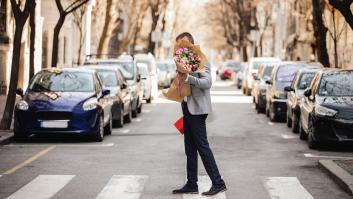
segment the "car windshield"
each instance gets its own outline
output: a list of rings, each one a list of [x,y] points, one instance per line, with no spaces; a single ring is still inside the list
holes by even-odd
[[[263,75],[264,79],[266,77],[270,77],[273,69],[275,67],[273,66],[265,66],[265,67]]]
[[[258,68],[262,65],[272,65],[276,63],[275,61],[254,61],[253,64],[252,69],[260,69]]]
[[[315,72],[304,72],[306,73],[302,73],[300,79],[298,83],[298,89],[304,90],[305,89],[311,84],[311,82],[315,75]]]
[[[115,71],[107,70],[97,70],[98,75],[102,81],[104,87],[114,87],[118,86],[118,81]]]
[[[173,62],[167,64],[168,66],[169,71],[174,72],[176,71],[176,67],[175,63],[171,63]]]
[[[299,68],[303,66],[304,65],[292,64],[286,64],[288,65],[284,65],[280,66],[280,67],[277,72],[276,81],[281,82],[292,82]]]
[[[237,70],[240,70],[241,68],[241,63],[239,62],[233,61],[229,61],[231,62],[227,62],[226,65],[227,67],[234,68]]]
[[[142,77],[147,77],[149,76],[148,65],[144,63],[138,63],[137,66],[139,67],[140,73]]]
[[[323,73],[319,88],[319,95],[324,96],[353,96],[353,72],[347,72],[349,71],[345,72]]]
[[[128,80],[133,80],[135,71],[133,70],[135,70],[132,62],[116,62],[118,63],[114,63],[116,64],[120,67],[119,68],[123,74],[124,78]]]
[[[37,92],[94,92],[95,90],[93,78],[92,74],[87,72],[69,71],[61,71],[57,72],[47,71],[43,71],[35,75],[29,87],[29,90]]]

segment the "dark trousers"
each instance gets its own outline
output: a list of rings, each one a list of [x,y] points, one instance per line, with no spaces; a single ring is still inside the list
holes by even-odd
[[[197,151],[200,155],[206,171],[212,182],[213,186],[221,186],[225,184],[220,174],[212,152],[209,145],[207,137],[206,126],[206,122],[207,114],[203,115],[191,115],[189,111],[185,102],[183,102],[182,107],[184,118],[184,137],[185,151],[187,158],[187,183],[191,186],[197,186],[198,166],[198,156]]]

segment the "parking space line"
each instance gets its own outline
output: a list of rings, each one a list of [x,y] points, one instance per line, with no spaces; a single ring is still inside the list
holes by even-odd
[[[150,113],[152,111],[148,109],[144,109],[143,108],[142,113]]]
[[[113,133],[117,133],[126,134],[130,132],[130,129],[120,129],[118,130],[113,130]]]
[[[268,124],[268,125],[273,126],[274,124],[274,123],[269,121]]]
[[[109,181],[103,189],[98,195],[95,199],[114,199],[118,197],[118,198],[127,199],[139,199],[144,188],[144,186],[148,178],[148,176],[138,175],[114,175]]]
[[[140,118],[136,118],[131,121],[135,122],[141,122],[143,120]]]
[[[346,156],[348,157],[342,156],[328,156],[322,155],[324,156],[320,155],[314,155],[310,153],[305,153],[304,156],[308,158],[321,158],[336,159],[349,159],[353,158],[353,157],[350,157]]]
[[[56,146],[54,145],[52,145],[50,146],[36,154],[23,162],[17,165],[3,173],[3,175],[8,175],[13,173],[27,165],[33,162],[42,156],[43,156],[52,150],[56,148]]]
[[[296,139],[297,137],[298,136],[290,135],[283,134],[280,136],[284,139]]]
[[[115,145],[115,143],[107,143],[91,144],[73,143],[64,143],[60,144],[55,144],[56,147],[73,147],[77,148],[84,147],[111,147]],[[46,144],[34,144],[28,143],[30,144],[11,144],[3,146],[5,147],[37,147],[50,146],[52,145]]]
[[[28,198],[43,199],[47,199],[52,197],[59,191],[75,177],[74,175],[40,175],[23,187],[8,197],[7,199],[24,199]]]
[[[265,187],[269,193],[270,197],[273,199],[313,199],[313,197],[302,185],[299,180],[295,177],[270,177],[265,179]]]
[[[208,176],[199,176],[198,179],[199,194],[183,194],[183,199],[210,199],[208,198],[217,199],[226,199],[226,195],[225,192],[220,193],[215,196],[212,197],[202,196],[201,193],[209,190],[212,185],[212,183]]]

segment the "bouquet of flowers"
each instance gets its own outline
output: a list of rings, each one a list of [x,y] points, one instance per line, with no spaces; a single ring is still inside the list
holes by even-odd
[[[190,85],[183,81],[181,77],[182,72],[187,74],[204,72],[206,59],[204,55],[201,51],[199,47],[192,44],[186,39],[182,39],[174,46],[174,59],[177,64],[177,69],[178,73],[177,77],[172,83],[169,89],[165,92],[162,93],[167,99],[179,102],[181,102],[185,96],[191,95],[191,90]]]

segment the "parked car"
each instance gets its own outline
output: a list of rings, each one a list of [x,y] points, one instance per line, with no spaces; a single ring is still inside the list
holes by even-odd
[[[141,76],[137,67],[136,63],[132,57],[128,55],[124,55],[122,56],[121,56],[117,59],[98,59],[90,60],[86,61],[84,65],[101,65],[114,67],[120,69],[123,75],[127,82],[132,94],[132,115],[133,117],[137,117],[138,113],[140,113],[142,109],[143,93],[143,86],[141,82]]]
[[[174,61],[175,60],[166,60],[166,65],[167,63],[169,73],[170,75],[171,81],[172,81],[176,78],[177,74],[176,69],[176,65]]]
[[[17,90],[17,94],[23,98],[16,104],[15,110],[14,127],[14,136],[16,140],[23,140],[33,134],[80,134],[93,136],[96,141],[103,141],[104,134],[110,134],[112,130],[111,101],[106,98],[110,93],[111,90],[103,89],[101,81],[96,72],[91,70],[79,69],[44,69],[36,74],[31,81],[25,94],[21,88]]]
[[[321,70],[321,66],[317,66],[309,65],[309,66],[298,70],[298,71],[291,85],[291,86],[286,87],[284,88],[287,93],[287,126],[292,129],[293,133],[298,133],[299,131],[300,106],[300,102],[301,103],[304,96],[304,91],[309,85],[310,87],[311,82],[317,71]]]
[[[265,82],[268,84],[266,90],[266,107],[265,111],[267,116],[269,116],[271,121],[277,121],[283,118],[284,119],[286,115],[287,111],[286,100],[287,96],[287,92],[284,91],[284,88],[291,85],[296,73],[299,69],[308,66],[304,63],[296,62],[282,62],[274,68],[271,74],[271,78]]]
[[[144,90],[143,95],[143,99],[146,100],[147,103],[151,103],[152,99],[152,83],[151,76],[149,74],[148,65],[144,63],[138,63],[137,65],[139,69],[141,76],[141,82],[142,80]]]
[[[221,71],[220,76],[221,80],[225,80],[234,78],[234,76],[237,72],[241,70],[241,66],[242,67],[240,62],[233,60],[229,60],[225,62],[224,63],[223,70]]]
[[[353,127],[353,70],[340,70],[331,69],[318,72],[315,76],[309,88],[304,91],[304,100],[301,106],[300,125],[300,139],[308,139],[308,146],[311,148],[315,148],[320,147],[320,144],[324,142],[342,142],[353,141],[353,133],[352,135]]]
[[[112,102],[111,114],[113,123],[113,127],[123,127],[124,123],[130,123],[132,120],[132,98],[131,91],[121,71],[117,68],[113,68],[109,66],[103,66],[97,65],[95,66],[84,67],[90,69],[91,69],[96,71],[101,80],[103,85],[103,89],[107,89],[110,90],[109,100],[113,101]]]
[[[169,71],[170,71],[167,63],[163,61],[157,61],[158,75],[158,86],[162,88],[166,88],[170,86],[172,81],[172,77]]]
[[[137,64],[140,63],[144,63],[148,65],[149,72],[151,79],[152,89],[151,93],[152,95],[152,99],[158,97],[158,78],[156,61],[154,56],[152,56],[154,55],[150,53],[148,54],[137,54],[133,57],[135,58]]]
[[[255,76],[257,75],[259,66],[263,64],[273,64],[275,65],[280,63],[280,59],[271,57],[255,57],[250,59],[247,69],[245,72],[245,75],[243,87],[243,93],[249,96],[251,95],[251,91],[253,87],[254,79]]]
[[[235,82],[238,89],[241,89],[243,84],[244,75],[246,68],[248,64],[247,62],[242,62],[241,64],[241,68],[235,75]]]
[[[266,81],[270,79],[271,73],[274,67],[274,65],[264,64],[259,67],[259,71],[257,76],[255,76],[255,79],[252,91],[253,93],[253,100],[255,104],[255,108],[259,114],[260,113],[265,112],[266,104],[266,87],[267,89]]]

